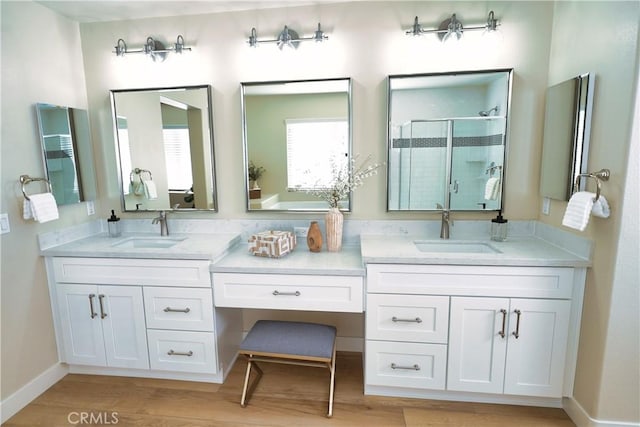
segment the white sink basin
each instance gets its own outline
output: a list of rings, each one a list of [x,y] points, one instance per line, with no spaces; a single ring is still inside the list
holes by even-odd
[[[417,249],[422,252],[435,253],[502,253],[488,243],[480,242],[450,241],[443,240],[441,241],[421,241],[413,241]]]
[[[113,247],[126,248],[169,248],[185,240],[187,237],[131,237],[112,244]]]

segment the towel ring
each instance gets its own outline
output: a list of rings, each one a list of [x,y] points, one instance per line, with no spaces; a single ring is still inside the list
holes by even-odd
[[[52,188],[51,184],[47,179],[43,178],[33,178],[28,175],[21,175],[19,179],[19,180],[22,185],[22,191],[23,195],[26,200],[30,200],[25,188],[29,183],[37,181],[42,181],[46,183],[48,188],[48,192],[52,194]]]
[[[610,169],[602,169],[593,173],[579,174],[576,176],[574,189],[574,193],[579,191],[580,185],[581,177],[593,178],[596,182],[596,195],[594,199],[594,202],[600,198],[601,190],[601,181],[608,181],[610,177]]]

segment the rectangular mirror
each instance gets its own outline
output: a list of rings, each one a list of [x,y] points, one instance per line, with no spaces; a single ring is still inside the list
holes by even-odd
[[[210,85],[146,89],[112,90],[111,95],[118,159],[118,165],[123,211],[153,211],[170,209],[181,210],[217,210],[213,133],[213,121]]]
[[[388,211],[416,210],[423,211],[444,209],[462,211],[490,211],[502,209],[509,106],[512,82],[512,69],[499,70],[392,76],[388,78],[388,183],[387,206]]]
[[[247,199],[247,210],[252,211],[319,211],[328,210],[329,204],[308,192],[313,189],[321,188],[329,182],[335,169],[348,167],[351,156],[351,81],[347,78],[334,79],[276,82],[241,83],[243,119],[243,130]],[[340,201],[340,209],[350,211],[350,199]]]
[[[96,196],[96,183],[93,162],[93,154],[88,115],[86,110],[43,103],[36,103],[36,113],[47,180],[50,182],[57,205],[62,205],[78,203],[82,201],[95,200]]]
[[[595,78],[589,72],[547,88],[546,100],[540,187],[542,196],[558,200],[569,200],[576,177],[582,173],[587,173],[590,129]],[[585,180],[581,181],[582,190],[586,184]]]

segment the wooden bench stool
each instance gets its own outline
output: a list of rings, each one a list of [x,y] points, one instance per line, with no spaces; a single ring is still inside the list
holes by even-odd
[[[336,328],[328,325],[300,322],[263,320],[258,320],[240,345],[239,353],[245,355],[248,361],[241,401],[241,406],[245,407],[260,379],[263,373],[255,362],[265,362],[327,368],[330,372],[330,379],[328,409],[327,417],[332,417],[335,376],[335,370],[336,348],[335,344],[336,334]],[[249,385],[252,368],[256,370],[257,376],[253,382]]]

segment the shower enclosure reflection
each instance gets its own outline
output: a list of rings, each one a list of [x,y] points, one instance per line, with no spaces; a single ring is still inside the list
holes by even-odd
[[[89,124],[88,112],[85,110],[43,103],[36,103],[36,111],[44,164],[48,181],[50,182],[57,205],[62,205],[78,203],[82,201],[95,200],[96,196],[96,183],[93,162],[93,155]]]
[[[389,82],[388,210],[438,210],[442,209],[466,211],[503,209],[502,194],[506,139],[508,103],[510,96],[511,70],[407,76],[390,76]]]

